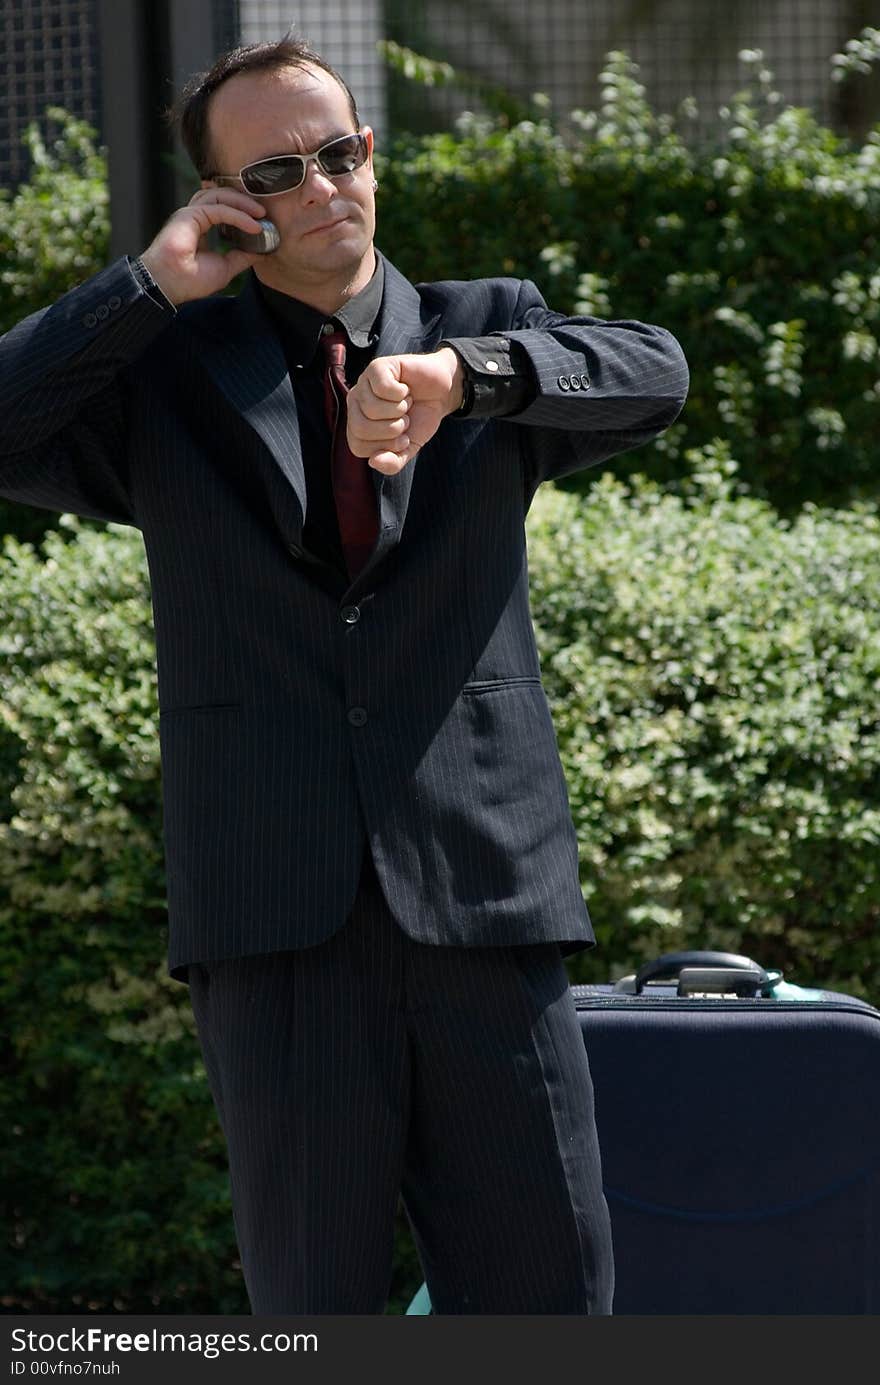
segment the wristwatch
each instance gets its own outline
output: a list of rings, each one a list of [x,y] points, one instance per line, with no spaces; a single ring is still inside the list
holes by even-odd
[[[461,405],[448,416],[458,418],[472,417],[479,418],[498,417],[521,411],[534,399],[537,389],[534,375],[527,357],[518,345],[499,333],[484,337],[445,339],[438,344],[453,349],[461,362],[463,379]]]
[[[462,401],[460,405],[450,416],[455,417],[464,417],[471,413],[474,404],[475,394],[474,381],[466,362],[459,356],[462,368]]]

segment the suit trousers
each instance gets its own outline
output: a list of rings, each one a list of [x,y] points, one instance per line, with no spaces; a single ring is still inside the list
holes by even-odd
[[[397,1207],[402,1198],[435,1314],[611,1314],[613,1265],[609,1216],[603,1192],[590,1072],[560,947],[554,943],[464,948],[416,943],[403,932],[387,908],[368,853],[356,900],[346,923],[330,938],[312,947],[192,964],[189,975],[191,1000],[209,1083],[226,1143],[235,1234],[253,1314],[382,1314],[388,1302]]]

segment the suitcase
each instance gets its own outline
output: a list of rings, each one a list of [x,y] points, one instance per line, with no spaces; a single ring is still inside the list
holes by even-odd
[[[605,1190],[612,1221],[616,1274],[614,1315],[756,1315],[875,1314],[880,1312],[880,1009],[845,993],[794,986],[746,957],[720,952],[667,953],[614,984],[571,986],[593,1076]],[[430,1313],[430,1300],[424,1284],[411,1301],[407,1313]]]

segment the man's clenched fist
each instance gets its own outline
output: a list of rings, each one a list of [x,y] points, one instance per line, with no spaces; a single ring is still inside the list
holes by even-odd
[[[348,425],[347,430],[348,443],[355,455],[369,458],[370,466],[390,476],[399,472],[433,436],[443,418],[457,409],[462,403],[463,375],[460,359],[450,347],[443,347],[434,353],[379,357],[369,364],[347,396]]]

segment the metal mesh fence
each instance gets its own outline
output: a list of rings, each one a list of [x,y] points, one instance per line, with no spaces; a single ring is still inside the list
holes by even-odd
[[[305,40],[343,74],[357,101],[362,121],[381,131],[386,126],[386,72],[377,49],[378,41],[385,36],[385,6],[378,0],[303,0],[298,3],[277,3],[273,0],[238,0],[241,43],[276,40],[291,27],[298,38]]]
[[[548,0],[351,0],[212,0],[204,42],[207,59],[237,42],[272,40],[291,28],[318,49],[345,75],[357,98],[363,119],[382,136],[403,129],[418,131],[448,127],[462,110],[480,106],[471,89],[415,86],[390,71],[378,53],[377,42],[385,37],[525,100],[537,91],[547,95],[559,116],[576,107],[598,109],[601,95],[598,78],[610,50],[625,49],[636,62],[654,110],[675,113],[686,96],[696,98],[698,115],[679,126],[686,136],[710,135],[718,125],[718,108],[745,84],[746,75],[737,55],[743,48],[761,49],[783,103],[809,107],[824,124],[857,137],[880,118],[880,72],[840,86],[831,82],[829,57],[869,24],[880,25],[880,0]],[[13,185],[26,175],[27,155],[20,139],[25,125],[57,103],[106,132],[101,105],[99,0],[0,0],[0,185]],[[163,0],[154,11],[185,5],[188,0]]]
[[[442,4],[389,0],[385,7],[387,33],[398,42],[491,82],[524,99],[539,91],[549,96],[556,112],[563,115],[575,107],[595,109],[601,104],[598,77],[609,51],[624,49],[639,64],[639,77],[655,110],[674,113],[686,97],[696,98],[698,115],[690,123],[694,133],[710,133],[718,124],[718,108],[745,84],[745,73],[737,55],[743,49],[760,49],[784,103],[808,107],[826,124],[840,125],[839,88],[831,81],[829,57],[870,22],[880,20],[880,0],[664,0],[554,0],[546,5],[528,0],[483,0],[477,7],[468,0],[443,0]],[[460,93],[443,87],[414,100],[398,89],[393,104],[395,123],[448,125],[465,103]]]
[[[856,98],[831,82],[829,58],[866,25],[880,23],[880,0],[547,0],[347,0],[300,0],[285,4],[267,0],[237,0],[243,40],[275,38],[292,25],[341,69],[358,97],[368,120],[380,130],[447,128],[464,107],[480,106],[478,100],[454,87],[420,88],[395,76],[376,61],[372,44],[383,36],[526,100],[535,92],[545,93],[560,116],[575,107],[596,109],[600,103],[599,75],[609,51],[625,49],[638,64],[653,109],[674,114],[686,97],[696,98],[697,114],[683,128],[684,135],[710,135],[718,127],[718,108],[745,84],[745,74],[737,55],[744,48],[762,50],[784,103],[809,107],[825,125],[857,134],[880,117],[880,81],[865,80]]]
[[[47,106],[58,105],[97,126],[100,118],[99,72],[96,0],[1,0],[0,11],[0,185],[13,185],[25,176],[29,158],[21,137],[29,122],[42,117]]]
[[[232,48],[239,42],[240,24],[240,11],[239,0],[214,0],[211,7],[212,15],[212,30],[211,35],[212,53],[218,54]]]

